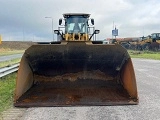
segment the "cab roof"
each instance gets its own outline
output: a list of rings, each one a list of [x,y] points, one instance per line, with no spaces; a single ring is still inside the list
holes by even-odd
[[[90,16],[90,14],[84,13],[67,13],[63,14],[63,17],[66,18],[72,16],[83,16],[89,18]]]

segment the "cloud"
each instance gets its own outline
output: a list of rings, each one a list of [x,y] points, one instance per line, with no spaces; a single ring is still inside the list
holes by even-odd
[[[45,17],[53,17],[53,28],[56,29],[58,28],[58,19],[61,18],[63,13],[74,13],[78,12],[83,13],[91,13],[91,18],[95,18],[95,28],[100,29],[100,33],[98,36],[99,39],[104,39],[108,37],[112,37],[111,35],[111,31],[113,28],[113,21],[116,26],[119,30],[119,37],[136,37],[150,34],[154,32],[159,32],[158,30],[160,29],[159,24],[160,19],[159,15],[160,11],[160,4],[158,0],[140,0],[142,1],[136,0],[111,0],[113,1],[105,0],[83,0],[79,1],[71,0],[65,1],[67,0],[22,0],[7,0],[1,1],[0,14],[0,34],[2,34],[4,40],[35,40],[35,41],[42,40],[51,41],[52,39],[51,19],[46,19]]]

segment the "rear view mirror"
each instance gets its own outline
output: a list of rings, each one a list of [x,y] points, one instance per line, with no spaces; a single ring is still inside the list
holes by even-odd
[[[59,34],[59,30],[54,30],[54,32],[55,34]]]
[[[91,19],[91,24],[94,25],[94,19]]]
[[[62,19],[59,19],[59,25],[63,24],[62,23]]]
[[[100,32],[100,30],[96,30],[95,29],[94,34],[99,34]]]

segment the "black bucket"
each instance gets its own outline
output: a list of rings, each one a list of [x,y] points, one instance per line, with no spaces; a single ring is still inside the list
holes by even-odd
[[[138,99],[136,83],[134,71],[130,57],[127,51],[122,46],[118,45],[114,45],[92,44],[85,42],[66,42],[63,44],[58,44],[34,45],[27,49],[24,54],[21,61],[20,66],[18,73],[15,95],[15,106],[23,107],[46,106],[55,106],[94,105],[115,105],[134,104],[138,104]]]

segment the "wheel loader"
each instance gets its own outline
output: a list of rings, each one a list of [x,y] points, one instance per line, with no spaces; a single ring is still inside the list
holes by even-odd
[[[134,70],[131,59],[126,49],[121,46],[117,44],[103,44],[103,41],[98,41],[95,36],[101,31],[94,28],[94,19],[90,19],[90,14],[82,13],[67,13],[63,15],[64,19],[59,19],[59,23],[60,27],[56,30],[54,30],[54,33],[57,34],[57,41],[48,43],[44,42],[45,43],[33,45],[26,50],[22,57],[19,68],[16,82],[16,86],[14,100],[14,106],[19,107],[23,107],[66,106],[90,106],[123,105],[134,105],[138,104],[138,96],[137,91],[136,80]]]

